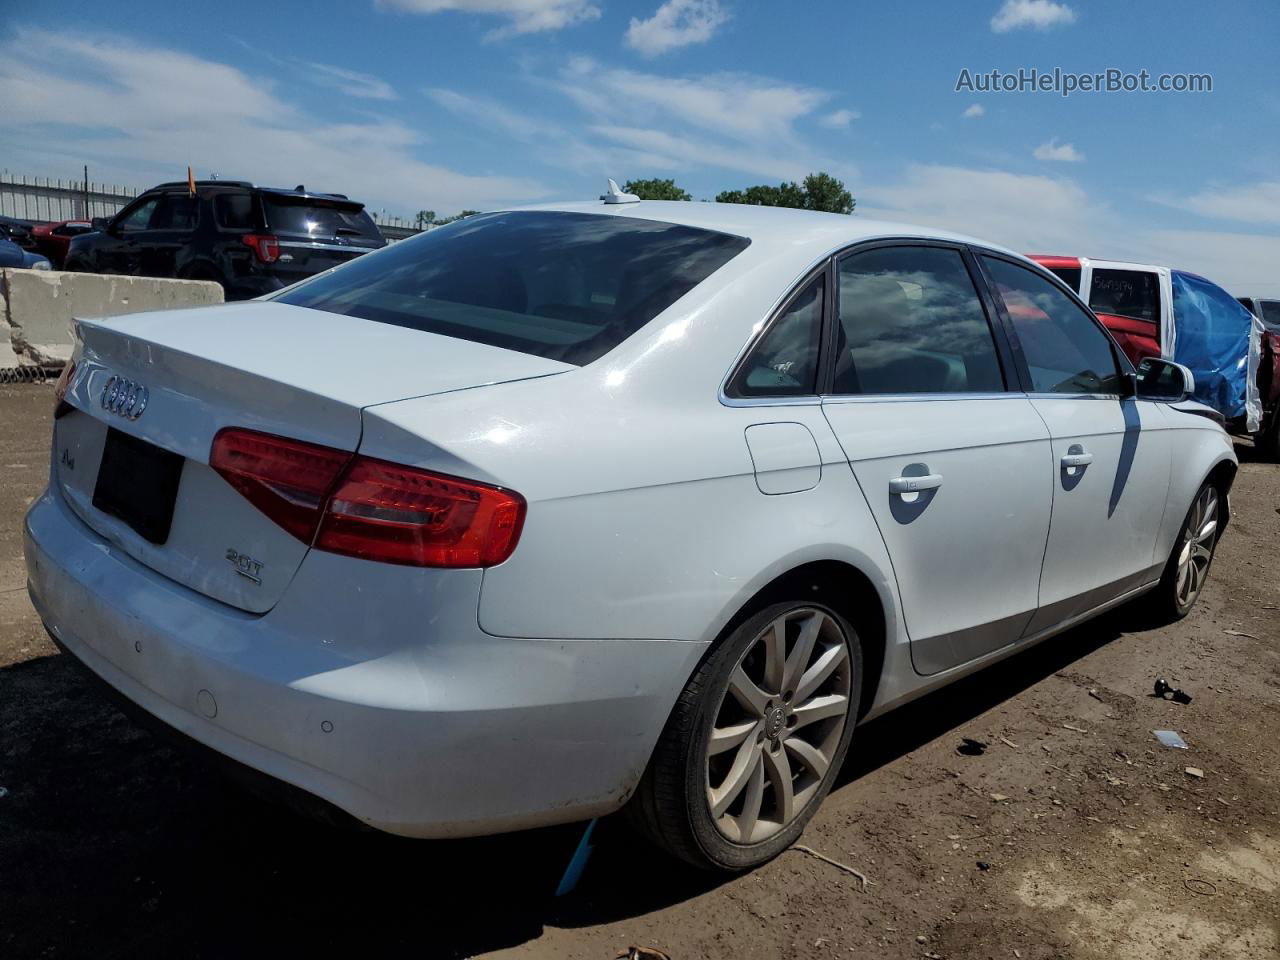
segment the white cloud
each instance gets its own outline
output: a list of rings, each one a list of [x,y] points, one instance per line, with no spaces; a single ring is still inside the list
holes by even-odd
[[[632,18],[625,37],[627,45],[648,57],[656,56],[669,50],[709,41],[719,27],[730,19],[729,13],[723,9],[718,0],[666,0],[648,20]]]
[[[843,130],[848,130],[852,122],[861,118],[861,114],[857,111],[848,109],[839,109],[821,117],[818,121],[819,125],[830,129]]]
[[[448,11],[499,16],[508,21],[506,26],[489,34],[494,38],[510,35],[555,30],[600,17],[600,9],[588,0],[377,0],[379,5],[412,13],[431,14]]]
[[[978,118],[985,115],[985,109],[981,104],[975,103],[966,108],[962,113],[962,118]]]
[[[1250,223],[1280,225],[1280,181],[1264,181],[1232,187],[1219,187],[1205,190],[1187,197],[1158,196],[1153,198],[1158,202],[1206,217]]]
[[[1280,261],[1280,236],[1270,235],[1184,230],[1153,230],[1140,233],[1141,248],[1140,253],[1152,262],[1195,272],[1222,286],[1235,296],[1280,297],[1280,276],[1275,267]]]
[[[443,211],[467,208],[481,209],[545,196],[541,185],[517,178],[457,172],[416,159],[423,136],[403,123],[383,117],[340,123],[307,113],[279,95],[271,82],[224,64],[175,50],[136,44],[113,36],[22,30],[0,49],[0,103],[4,103],[7,164],[54,175],[78,170],[87,161],[94,179],[140,186],[181,176],[190,163],[201,177],[215,171],[225,178],[242,177],[264,183],[306,183],[316,189],[346,192],[375,208],[404,213],[427,207]]]
[[[312,62],[304,64],[312,80],[317,84],[339,90],[352,97],[382,100],[396,100],[397,95],[390,85],[377,77],[322,63]]]
[[[1002,33],[1023,28],[1030,28],[1040,31],[1045,31],[1057,26],[1072,24],[1076,19],[1075,11],[1069,5],[1051,0],[1006,0],[992,18],[990,24],[993,32]]]
[[[424,88],[422,93],[441,107],[457,116],[481,126],[496,130],[521,141],[528,141],[561,132],[557,126],[513,110],[491,98],[471,95],[444,88]]]
[[[796,121],[809,116],[829,98],[825,91],[747,74],[733,73],[677,77],[607,67],[589,58],[576,58],[558,75],[555,86],[595,120],[591,132],[611,145],[642,152],[663,162],[661,169],[679,171],[711,166],[764,177],[793,179],[822,168],[843,179],[853,175],[850,167],[818,156],[796,131]]]
[[[1059,145],[1056,138],[1038,146],[1033,152],[1034,158],[1041,161],[1079,163],[1085,161],[1085,155],[1076,149],[1073,144],[1067,143]]]

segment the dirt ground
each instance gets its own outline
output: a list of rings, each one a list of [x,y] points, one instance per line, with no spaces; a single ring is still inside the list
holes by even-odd
[[[1197,610],[1175,628],[1139,630],[1122,611],[1074,631],[858,730],[842,779],[802,839],[804,844],[867,874],[871,885],[796,850],[749,875],[729,880],[692,873],[652,853],[611,820],[601,824],[596,851],[577,892],[559,900],[550,896],[581,827],[471,841],[417,842],[323,828],[256,800],[134,726],[46,638],[25,596],[19,518],[45,480],[51,388],[0,386],[0,831],[0,957],[241,957],[262,955],[571,958],[606,960],[630,945],[660,947],[677,960],[692,958],[1096,958],[1252,960],[1280,955],[1280,467],[1252,461],[1248,445],[1232,498],[1234,517]],[[1157,675],[1194,694],[1189,706],[1150,696]],[[1177,729],[1192,747],[1187,753],[1158,745],[1151,730]],[[981,756],[957,754],[963,736],[990,744]]]

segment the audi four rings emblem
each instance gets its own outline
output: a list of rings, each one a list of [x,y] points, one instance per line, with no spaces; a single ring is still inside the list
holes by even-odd
[[[136,420],[144,413],[149,401],[149,390],[145,386],[114,374],[106,383],[101,398],[101,404],[104,409],[130,420]]]

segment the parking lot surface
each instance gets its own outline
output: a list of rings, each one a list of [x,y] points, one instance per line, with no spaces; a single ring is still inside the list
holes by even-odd
[[[1234,516],[1197,609],[1174,628],[1148,629],[1120,610],[859,729],[843,777],[803,837],[804,845],[867,875],[870,885],[808,853],[791,851],[751,875],[730,879],[694,873],[653,853],[612,820],[602,823],[594,856],[575,894],[551,897],[581,826],[444,844],[323,828],[242,792],[182,752],[135,727],[46,637],[25,595],[20,528],[22,513],[46,480],[53,389],[45,384],[0,388],[0,957],[238,957],[279,954],[446,957],[610,958],[631,945],[661,948],[675,960],[690,958],[866,957],[987,958],[1256,958],[1280,954],[1280,466],[1253,461],[1251,447],[1239,445],[1242,467],[1231,498]],[[1151,696],[1157,676],[1193,695],[1186,705]],[[1165,749],[1151,733],[1176,729],[1191,750]],[[966,736],[986,747],[956,752]]]

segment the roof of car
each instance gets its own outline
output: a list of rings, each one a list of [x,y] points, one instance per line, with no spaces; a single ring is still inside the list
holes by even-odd
[[[975,244],[1025,259],[1022,254],[983,240],[931,227],[868,219],[859,216],[755,205],[684,201],[642,201],[625,203],[585,202],[551,203],[511,208],[520,211],[551,211],[610,215],[658,221],[723,232],[750,239],[754,243],[803,245],[829,250],[870,239],[903,237],[945,240]]]

